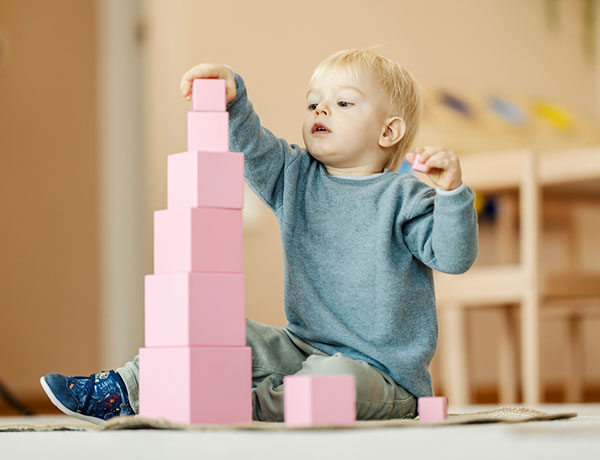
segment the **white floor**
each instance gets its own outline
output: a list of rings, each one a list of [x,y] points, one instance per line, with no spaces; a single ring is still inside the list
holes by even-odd
[[[270,432],[241,431],[221,432],[166,431],[146,430],[98,432],[36,432],[0,433],[0,459],[54,459],[111,460],[116,458],[139,459],[179,459],[183,458],[216,459],[227,458],[244,460],[255,459],[265,460],[271,458],[313,460],[322,458],[335,459],[363,459],[368,460],[417,458],[434,459],[553,459],[570,460],[582,458],[600,459],[600,404],[580,405],[551,405],[529,406],[548,412],[578,412],[578,418],[560,421],[500,424],[467,425],[429,428],[411,427],[362,430]],[[74,420],[58,417],[0,417],[0,424]],[[498,406],[449,407],[451,413],[485,410]]]

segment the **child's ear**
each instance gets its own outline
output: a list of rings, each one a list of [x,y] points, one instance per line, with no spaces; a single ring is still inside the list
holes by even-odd
[[[404,120],[399,117],[391,117],[386,120],[384,129],[379,139],[379,145],[385,148],[390,147],[398,143],[404,136],[406,132],[406,124]]]

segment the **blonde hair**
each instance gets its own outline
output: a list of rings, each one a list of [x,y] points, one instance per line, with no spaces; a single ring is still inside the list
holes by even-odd
[[[386,109],[387,117],[397,116],[403,118],[406,124],[406,133],[397,145],[395,151],[391,154],[385,167],[395,171],[399,166],[405,153],[409,150],[415,138],[421,116],[423,103],[418,87],[414,78],[408,71],[397,63],[388,58],[381,56],[369,48],[341,50],[324,59],[315,69],[310,79],[310,83],[324,74],[329,72],[352,71],[357,78],[359,70],[366,70],[374,76],[384,92],[389,101]]]

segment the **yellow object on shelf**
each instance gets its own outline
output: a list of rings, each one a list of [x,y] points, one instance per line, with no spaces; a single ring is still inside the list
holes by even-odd
[[[567,111],[557,106],[546,102],[541,101],[534,104],[533,109],[533,113],[538,117],[548,122],[559,129],[567,131],[573,128],[573,116]]]

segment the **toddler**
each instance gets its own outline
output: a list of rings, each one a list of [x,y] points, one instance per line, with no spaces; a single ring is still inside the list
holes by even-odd
[[[275,214],[279,222],[285,271],[285,312],[288,324],[282,329],[247,320],[247,345],[252,347],[252,383],[253,419],[267,421],[283,421],[283,376],[293,374],[353,374],[356,383],[357,419],[415,418],[417,397],[434,395],[428,368],[436,349],[438,332],[432,269],[448,273],[464,273],[476,259],[478,233],[473,191],[462,183],[459,160],[454,152],[440,147],[427,147],[408,152],[416,133],[423,104],[414,79],[402,66],[367,49],[339,51],[319,64],[310,81],[302,132],[305,148],[286,142],[263,127],[254,111],[242,77],[227,66],[207,63],[195,66],[183,75],[181,86],[183,96],[189,98],[194,78],[220,78],[226,81],[227,109],[230,115],[230,149],[245,154],[245,179],[248,185]],[[54,373],[41,377],[42,386],[54,404],[66,413],[97,424],[116,415],[126,415],[138,412],[138,357],[121,368],[94,374],[88,377],[68,377]],[[418,156],[435,189],[408,174],[395,173],[403,157],[413,164]],[[207,378],[220,378],[207,369]]]

